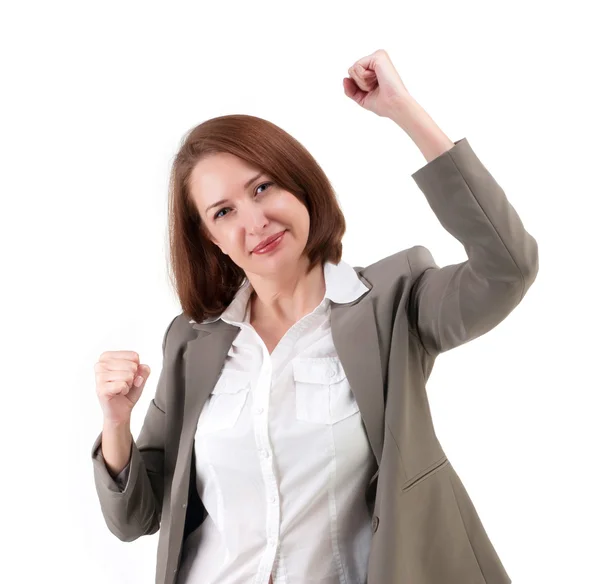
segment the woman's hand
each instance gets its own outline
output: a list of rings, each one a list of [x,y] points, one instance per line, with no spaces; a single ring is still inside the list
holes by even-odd
[[[130,421],[132,409],[138,401],[141,395],[151,371],[149,365],[139,364],[139,354],[133,351],[104,351],[94,367],[96,383],[96,393],[103,411],[105,421],[114,424],[122,424]]]
[[[343,80],[345,94],[364,108],[382,117],[390,117],[397,114],[398,110],[414,100],[408,92],[385,50],[379,49],[372,54],[358,60],[348,71],[350,77]]]

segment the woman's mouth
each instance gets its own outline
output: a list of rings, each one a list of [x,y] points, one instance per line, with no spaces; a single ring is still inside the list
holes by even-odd
[[[256,249],[251,253],[256,254],[263,254],[268,253],[273,250],[276,249],[282,240],[286,232],[287,231],[283,231],[279,236],[268,244],[258,249]]]

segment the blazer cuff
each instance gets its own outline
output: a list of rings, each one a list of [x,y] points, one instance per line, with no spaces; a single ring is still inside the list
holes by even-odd
[[[136,450],[132,441],[129,463],[117,476],[113,478],[106,465],[105,459],[103,458],[101,446],[102,432],[100,432],[93,445],[91,454],[96,482],[107,490],[117,494],[121,494],[125,495],[129,494],[130,486],[135,480],[135,472],[131,472],[134,465],[132,465]]]
[[[444,163],[444,159],[447,159],[456,154],[464,156],[465,155],[464,150],[467,149],[474,152],[468,142],[467,137],[454,141],[454,146],[453,146],[435,158],[431,160],[424,165],[411,175],[420,188],[425,188],[427,177],[430,175],[434,176],[438,174],[442,171]]]

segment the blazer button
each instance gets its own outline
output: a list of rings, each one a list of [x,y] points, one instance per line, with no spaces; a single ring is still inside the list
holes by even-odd
[[[379,523],[379,517],[377,516],[373,516],[372,521],[372,532],[374,533],[377,531]]]

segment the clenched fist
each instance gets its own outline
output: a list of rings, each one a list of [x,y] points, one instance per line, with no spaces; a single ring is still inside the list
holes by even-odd
[[[106,351],[101,354],[98,362],[94,366],[96,382],[96,392],[104,414],[104,421],[117,424],[130,422],[132,410],[141,395],[146,382],[150,374],[150,366],[143,364],[139,365],[139,355],[133,351]]]

